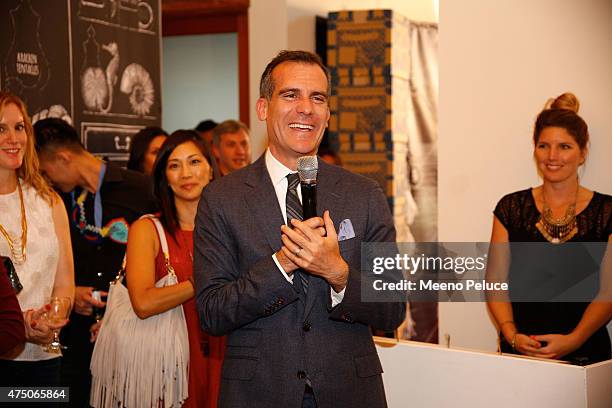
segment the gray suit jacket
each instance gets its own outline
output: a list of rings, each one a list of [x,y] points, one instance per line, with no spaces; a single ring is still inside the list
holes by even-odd
[[[284,278],[271,257],[282,246],[280,228],[284,223],[263,155],[257,162],[214,182],[205,189],[199,205],[194,238],[195,254],[194,268],[197,305],[202,327],[214,335],[228,335],[227,350],[222,372],[220,407],[301,407],[306,377],[310,379],[319,407],[385,407],[386,403],[381,375],[382,370],[369,327],[389,331],[394,329],[404,320],[405,306],[401,303],[361,303],[360,298],[360,270],[361,242],[395,241],[395,231],[386,199],[377,183],[320,160],[317,193],[318,215],[328,208],[336,228],[343,219],[351,219],[356,237],[339,242],[341,254],[351,269],[343,301],[332,310],[329,285],[322,279],[311,275],[307,297]]]

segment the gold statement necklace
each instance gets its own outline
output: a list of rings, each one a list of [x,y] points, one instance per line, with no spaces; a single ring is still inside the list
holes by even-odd
[[[3,226],[0,223],[0,232],[5,238],[8,244],[11,254],[11,258],[14,263],[20,265],[24,264],[26,260],[27,229],[27,224],[25,208],[22,189],[18,177],[17,179],[17,186],[20,200],[21,220],[21,227],[22,231],[20,240],[13,239]]]
[[[543,211],[538,221],[535,226],[548,241],[554,244],[564,243],[572,238],[578,233],[578,229],[576,217],[576,205],[579,188],[579,185],[578,185],[574,202],[568,206],[564,216],[558,219],[553,218],[552,211],[548,205],[546,199],[544,192],[544,188],[542,186]]]

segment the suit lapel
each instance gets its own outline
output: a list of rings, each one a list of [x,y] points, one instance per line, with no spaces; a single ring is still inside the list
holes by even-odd
[[[340,191],[340,186],[338,185],[340,181],[339,175],[330,168],[331,166],[319,158],[319,173],[317,179],[317,214],[322,217],[324,210],[330,210],[330,214],[336,227],[341,220],[336,219],[339,217],[334,214],[339,214],[343,207],[343,191]]]
[[[340,187],[340,178],[338,173],[334,171],[329,164],[318,158],[319,170],[317,180],[317,214],[322,217],[324,210],[329,210],[337,232],[343,211],[344,201],[344,194]],[[329,288],[331,288],[324,279],[310,277],[309,288],[305,307],[304,320],[308,317],[318,296],[330,296]]]
[[[252,188],[252,192],[246,198],[247,204],[255,222],[259,225],[265,236],[272,250],[277,251],[282,245],[280,227],[283,223],[282,215],[274,188],[265,164],[265,155],[262,155],[253,165],[252,169],[248,174],[245,183]]]

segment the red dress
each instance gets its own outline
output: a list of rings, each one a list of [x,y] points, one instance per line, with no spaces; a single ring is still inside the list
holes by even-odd
[[[222,364],[225,352],[226,338],[213,336],[201,330],[194,297],[185,302],[183,306],[188,332],[190,350],[188,398],[182,407],[194,407],[201,408],[205,407],[216,408],[219,394]],[[166,233],[170,256],[170,261],[176,273],[179,282],[185,281],[192,275],[193,267],[193,235],[192,231],[177,230],[176,234],[178,243]],[[161,247],[156,260],[156,281],[167,274]]]

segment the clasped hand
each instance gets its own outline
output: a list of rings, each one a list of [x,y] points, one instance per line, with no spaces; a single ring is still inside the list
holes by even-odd
[[[291,221],[293,229],[285,225],[281,227],[283,247],[277,254],[277,259],[287,273],[291,273],[300,267],[311,274],[325,279],[337,293],[346,287],[349,271],[349,267],[340,254],[337,233],[328,211],[324,211],[323,217],[314,217],[304,221],[295,220]]]
[[[522,334],[517,334],[515,341],[515,348],[522,354],[540,358],[559,359],[575,350],[580,346],[571,334],[567,335],[556,334],[536,335],[529,336]],[[546,345],[543,346],[541,342],[546,342]]]
[[[53,339],[53,331],[61,328],[68,323],[67,319],[59,323],[53,324],[47,318],[46,314],[50,310],[50,306],[48,304],[36,310],[30,309],[23,312],[26,341],[33,343],[43,345],[49,344]]]

